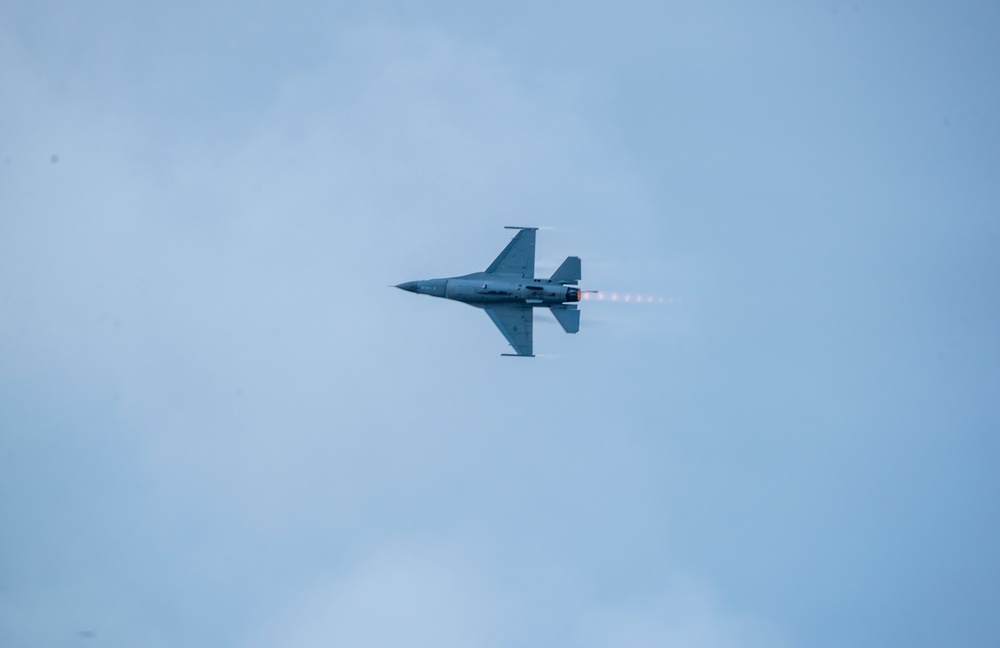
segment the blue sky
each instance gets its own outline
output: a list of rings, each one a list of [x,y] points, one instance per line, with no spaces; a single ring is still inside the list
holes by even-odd
[[[0,641],[12,646],[696,646],[995,645],[998,633],[1000,388],[1000,79],[999,10],[990,3],[650,4],[246,3],[7,2],[0,9]],[[583,258],[584,287],[665,298],[662,304],[586,302],[579,335],[566,336],[546,313],[537,315],[534,361],[500,358],[507,344],[481,311],[386,288],[401,281],[481,271],[509,240],[504,225],[539,225],[537,273],[550,273],[567,254]]]

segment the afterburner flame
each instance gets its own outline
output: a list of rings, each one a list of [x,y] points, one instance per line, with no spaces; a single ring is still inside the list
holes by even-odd
[[[611,292],[607,293],[595,290],[589,290],[587,291],[581,291],[581,299],[585,300],[604,301],[607,296],[607,301],[642,304],[672,304],[679,303],[678,299],[671,297],[658,296],[650,294],[634,293],[623,293]],[[591,297],[593,293],[595,297]]]

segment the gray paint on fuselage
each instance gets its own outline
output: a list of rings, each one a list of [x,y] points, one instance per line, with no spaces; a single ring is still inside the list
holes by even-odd
[[[407,282],[398,286],[406,291],[454,300],[480,307],[488,304],[518,302],[528,306],[548,307],[568,302],[575,302],[571,295],[576,289],[542,279],[527,281],[519,277],[507,277],[500,275],[485,273],[475,273],[456,277]]]
[[[507,277],[484,273],[475,273],[471,275],[447,279],[445,286],[445,297],[474,305],[507,302],[518,302],[534,306],[549,306],[569,301],[569,289],[562,285],[542,280],[525,280],[519,277]]]

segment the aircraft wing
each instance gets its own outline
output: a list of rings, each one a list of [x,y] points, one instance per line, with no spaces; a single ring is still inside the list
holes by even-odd
[[[487,269],[486,273],[515,275],[530,279],[534,278],[535,244],[536,228],[507,228],[520,230],[500,254]]]
[[[484,307],[486,312],[503,334],[519,356],[533,357],[533,309],[529,306],[510,304],[501,304]]]

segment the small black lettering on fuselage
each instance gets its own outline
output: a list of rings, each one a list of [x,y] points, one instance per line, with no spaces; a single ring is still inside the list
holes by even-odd
[[[476,305],[489,303],[510,302],[534,305],[554,305],[578,300],[575,294],[576,290],[557,283],[532,281],[531,283],[519,279],[507,280],[493,276],[473,276],[431,281],[445,283],[444,297]]]

